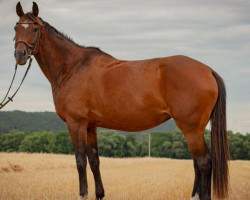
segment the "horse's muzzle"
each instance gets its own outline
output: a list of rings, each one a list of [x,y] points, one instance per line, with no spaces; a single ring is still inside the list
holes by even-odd
[[[16,59],[16,63],[19,65],[25,65],[28,59],[28,54],[26,50],[20,49],[16,49],[14,53],[15,59]]]

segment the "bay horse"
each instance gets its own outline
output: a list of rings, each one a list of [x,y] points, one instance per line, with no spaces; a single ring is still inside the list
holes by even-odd
[[[206,200],[211,199],[211,177],[213,172],[213,194],[219,198],[226,198],[228,194],[228,167],[229,153],[226,128],[226,92],[223,80],[214,70],[202,63],[185,56],[175,56],[136,61],[119,60],[97,48],[80,46],[46,22],[38,16],[39,10],[37,4],[33,2],[32,12],[24,13],[20,1],[16,6],[16,13],[20,17],[15,27],[15,58],[17,64],[22,65],[33,55],[51,85],[56,112],[60,118],[66,122],[74,148],[77,168],[79,175],[80,199],[87,199],[88,189],[86,171],[87,157],[94,177],[96,199],[103,199],[104,191],[99,166],[99,158],[97,140],[97,127],[101,127],[126,131],[142,131],[153,127],[173,118],[184,135],[193,158],[195,178],[191,199],[199,199]],[[210,119],[211,123],[211,154],[208,149],[204,139],[204,130]]]

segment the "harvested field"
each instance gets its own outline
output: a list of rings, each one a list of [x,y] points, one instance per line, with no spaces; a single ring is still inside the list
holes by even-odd
[[[191,160],[178,160],[159,158],[129,158],[125,159],[109,158],[101,158],[101,169],[102,177],[105,189],[105,200],[189,200],[192,189],[194,174]],[[78,177],[75,162],[75,157],[71,155],[39,154],[13,153],[0,153],[0,200],[56,200],[77,200],[78,196]],[[247,200],[250,196],[250,161],[231,161],[230,166],[230,179],[231,183],[230,200]],[[93,177],[88,165],[89,200],[91,200],[95,198]]]

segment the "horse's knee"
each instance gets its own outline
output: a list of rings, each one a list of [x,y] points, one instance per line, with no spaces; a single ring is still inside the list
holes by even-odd
[[[86,169],[87,161],[87,159],[77,155],[76,158],[76,162],[78,171],[81,171]]]

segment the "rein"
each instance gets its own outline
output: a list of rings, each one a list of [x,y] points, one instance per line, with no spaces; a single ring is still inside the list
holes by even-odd
[[[14,95],[8,97],[8,96],[9,93],[14,81],[16,75],[17,69],[17,63],[15,66],[15,70],[11,83],[7,92],[4,98],[0,104],[0,110],[11,101],[13,102],[13,99],[15,95],[16,95],[20,88],[23,82],[26,77],[29,70],[31,66],[32,60],[31,56],[34,55],[35,51],[36,50],[38,41],[39,41],[39,46],[41,43],[41,27],[39,27],[38,30],[38,36],[36,40],[34,45],[29,44],[25,41],[24,40],[20,40],[15,43],[15,50],[19,43],[23,43],[27,46],[26,47],[31,49],[31,52],[29,56],[29,64],[21,81],[21,82],[16,90],[13,94]],[[38,24],[35,22],[18,22],[15,24]],[[8,98],[6,101],[7,96]]]
[[[8,100],[6,100],[7,97],[14,81],[17,69],[17,63],[15,66],[15,70],[10,86],[4,98],[0,104],[0,109],[1,109],[7,104],[11,101],[13,102],[13,99],[15,95],[16,95],[20,88],[23,82],[26,77],[29,70],[31,66],[32,60],[32,58],[29,59],[29,64],[23,77],[21,82],[16,90],[12,96],[8,97]]]

